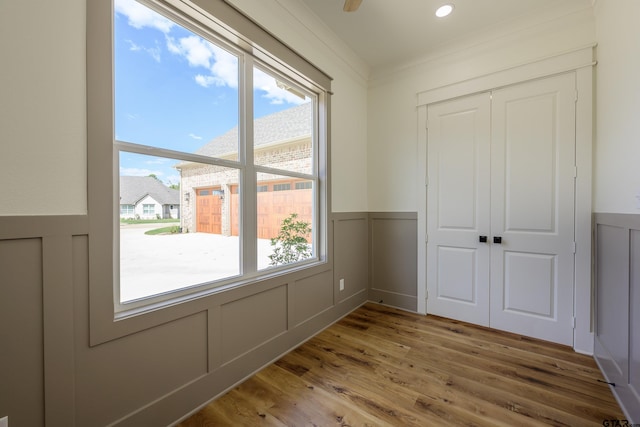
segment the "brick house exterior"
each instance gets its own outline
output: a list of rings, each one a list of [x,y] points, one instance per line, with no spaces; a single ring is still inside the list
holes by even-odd
[[[176,166],[181,176],[181,224],[183,232],[207,232],[229,236],[238,234],[239,175],[236,169],[190,162],[183,162]],[[313,129],[312,110],[312,103],[307,103],[260,118],[254,120],[254,164],[295,172],[311,174],[312,169],[313,150],[311,134]],[[274,175],[260,174],[258,185],[258,203],[278,203],[277,198],[273,199],[262,193],[285,190],[281,195],[296,195],[297,199],[312,200],[312,190],[295,178]],[[238,128],[236,127],[214,139],[196,151],[196,154],[205,155],[223,159],[237,160],[238,142]],[[299,212],[300,217],[311,222],[310,208],[305,208],[305,212]],[[260,237],[265,238],[272,237],[274,231],[265,229]],[[282,213],[278,218],[271,218],[270,221],[278,222],[284,217]],[[277,207],[271,211],[278,211]]]

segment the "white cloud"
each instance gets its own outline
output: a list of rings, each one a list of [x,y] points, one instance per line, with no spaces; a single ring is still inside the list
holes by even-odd
[[[128,18],[128,24],[135,28],[142,28],[147,27],[157,29],[165,34],[166,44],[168,51],[185,59],[191,67],[204,69],[193,76],[195,83],[206,88],[213,86],[218,87],[226,86],[232,88],[238,88],[238,61],[236,57],[223,49],[196,35],[192,35],[176,39],[170,35],[171,30],[176,24],[145,6],[133,0],[115,0],[115,11]],[[274,78],[256,69],[254,75],[254,88],[262,92],[262,96],[270,100],[271,104],[280,104],[284,103],[301,104],[304,100],[288,91],[278,87]],[[156,61],[160,62],[160,47],[146,48],[129,41],[132,50],[138,51],[143,50],[152,56]]]
[[[130,50],[133,51],[140,51],[142,48],[138,45],[134,43],[134,42],[130,40],[126,40],[126,41],[130,46]]]
[[[173,161],[171,159],[163,158],[151,158],[153,159],[146,160],[144,163],[148,165],[162,164],[166,164],[171,161]]]
[[[199,136],[193,133],[190,133],[189,136],[194,139],[197,140],[201,140],[204,138],[201,136]]]
[[[307,101],[292,93],[284,89],[278,88],[275,78],[265,73],[258,69],[254,69],[254,89],[258,90],[263,92],[263,97],[270,99],[272,104],[282,104],[285,102],[293,104],[301,104]]]
[[[219,47],[197,36],[193,35],[175,40],[173,37],[167,36],[167,47],[170,52],[185,58],[190,66],[195,68],[200,67],[207,70],[207,74],[199,73],[194,76],[195,82],[203,87],[218,86],[227,86],[233,88],[237,88],[238,84],[238,63],[237,58]]]
[[[199,85],[206,88],[213,86],[221,87],[222,86],[237,87],[237,79],[231,82],[228,81],[218,76],[214,75],[207,75],[197,74],[194,78],[195,82]]]
[[[194,77],[194,79],[197,84],[206,88],[212,85],[215,85],[216,78],[213,76],[205,76],[201,74],[199,74]]]
[[[141,168],[137,168],[133,167],[129,168],[124,167],[120,167],[120,176],[148,176],[153,174],[159,177],[165,174],[161,171],[156,170]]]
[[[187,60],[190,66],[195,67],[201,66],[199,67],[211,68],[211,60],[214,55],[214,52],[211,44],[197,36],[193,35],[182,38],[177,42],[171,37],[167,36],[167,44],[170,52],[184,56]]]
[[[171,30],[175,23],[137,2],[133,0],[116,0],[114,3],[115,11],[127,17],[129,26],[139,29],[146,27],[154,28],[159,30],[166,34]]]
[[[156,62],[160,62],[161,59],[160,56],[161,49],[157,46],[154,48],[146,48],[145,50]]]
[[[238,88],[238,61],[236,57],[216,46],[212,45],[215,57],[215,63],[211,66],[211,71],[213,75],[218,77],[221,82],[232,88]]]
[[[138,45],[131,40],[126,40],[126,41],[130,46],[130,50],[133,51],[143,51],[149,54],[156,62],[160,62],[161,59],[160,54],[161,50],[159,46],[157,45],[153,48],[149,48]]]

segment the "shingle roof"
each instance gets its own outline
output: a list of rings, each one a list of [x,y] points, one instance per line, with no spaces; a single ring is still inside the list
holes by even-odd
[[[254,121],[254,145],[259,146],[282,141],[286,141],[307,136],[310,136],[313,126],[311,110],[313,103],[309,102],[291,108],[259,118]],[[238,148],[238,127],[235,127],[226,133],[214,139],[196,151],[196,154],[211,156],[219,156],[229,153],[237,152]]]
[[[120,204],[125,204],[134,205],[147,195],[151,196],[155,200],[160,204],[165,205],[176,205],[180,204],[180,200],[179,191],[166,186],[160,181],[153,177],[147,176],[120,176]]]

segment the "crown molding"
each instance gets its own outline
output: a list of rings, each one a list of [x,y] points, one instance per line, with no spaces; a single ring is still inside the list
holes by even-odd
[[[376,86],[399,74],[419,68],[427,67],[435,63],[454,60],[456,57],[472,55],[479,51],[514,40],[531,37],[548,32],[549,27],[563,28],[567,22],[593,19],[593,9],[591,5],[578,7],[567,7],[558,2],[558,7],[550,10],[544,10],[536,14],[524,16],[504,23],[487,30],[481,31],[450,42],[433,51],[420,57],[411,59],[403,63],[375,68],[371,71],[370,86]]]
[[[341,39],[303,3],[298,0],[224,0],[257,23],[311,62],[317,64],[321,64],[328,60],[339,64],[355,78],[366,85],[370,74],[370,67]],[[310,50],[306,42],[314,47],[314,50]],[[292,29],[296,37],[291,36]],[[326,70],[330,75],[332,70]]]

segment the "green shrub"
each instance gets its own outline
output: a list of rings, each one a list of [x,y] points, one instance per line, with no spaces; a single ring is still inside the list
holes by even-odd
[[[268,256],[270,260],[270,265],[275,266],[288,264],[310,258],[312,255],[312,250],[311,245],[307,242],[307,238],[311,235],[312,228],[308,222],[297,220],[298,214],[292,213],[289,217],[285,218],[282,223],[279,233],[275,238],[269,239],[274,252]]]

